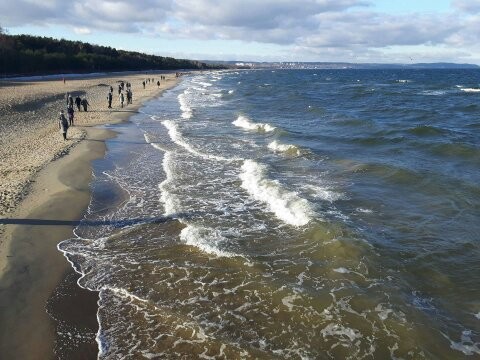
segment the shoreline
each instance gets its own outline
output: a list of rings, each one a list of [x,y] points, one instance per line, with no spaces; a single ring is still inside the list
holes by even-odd
[[[163,91],[176,85],[178,81],[170,74],[159,89],[155,89],[147,95],[134,98],[134,104],[123,110],[97,110],[94,121],[74,127],[73,142],[67,151],[54,158],[33,175],[33,179],[28,188],[28,193],[9,215],[0,221],[4,230],[0,247],[0,353],[9,358],[57,358],[59,354],[64,358],[96,358],[98,351],[95,336],[99,326],[96,318],[98,293],[80,288],[77,283],[79,276],[57,248],[58,243],[73,236],[73,230],[87,208],[91,197],[89,185],[92,177],[91,161],[104,156],[106,151],[105,140],[115,136],[115,131],[98,128],[98,125],[124,122],[147,101],[160,96]],[[104,81],[101,77],[91,81]]]

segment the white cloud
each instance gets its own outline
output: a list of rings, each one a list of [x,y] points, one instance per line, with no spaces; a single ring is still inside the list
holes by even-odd
[[[456,9],[469,13],[480,13],[480,0],[452,0],[452,4]]]
[[[89,28],[83,27],[74,27],[73,30],[76,34],[81,35],[87,35],[92,33],[92,32]]]
[[[477,44],[480,39],[480,0],[453,0],[451,13],[424,14],[416,13],[405,15],[379,13],[372,10],[371,1],[357,0],[188,0],[72,0],[66,3],[59,0],[16,0],[16,6],[10,6],[6,0],[0,0],[0,25],[7,27],[11,26],[49,24],[70,26],[75,34],[88,34],[94,31],[109,31],[119,33],[136,33],[153,37],[173,39],[214,40],[238,40],[245,43],[254,42],[284,46],[286,55],[332,56],[336,55],[351,58],[379,58],[392,46],[429,46],[458,47],[462,54],[477,51]]]

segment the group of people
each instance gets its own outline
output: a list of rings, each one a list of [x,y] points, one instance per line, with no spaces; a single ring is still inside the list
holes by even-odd
[[[118,86],[118,91],[119,101],[122,108],[123,108],[126,97],[127,105],[132,104],[133,98],[133,94],[131,89],[131,85],[129,82],[125,83],[122,80]],[[108,108],[112,108],[113,92],[113,88],[114,87],[110,86],[110,90],[107,96]]]
[[[72,94],[66,93],[66,99],[67,110],[68,120],[65,115],[64,110],[60,111],[59,122],[59,128],[63,136],[63,140],[67,140],[67,131],[70,126],[74,126],[74,114],[75,112],[74,107],[74,103],[79,111],[81,111],[81,106],[86,113],[88,111],[89,101],[85,98],[81,98],[77,95],[74,101]]]
[[[82,106],[84,111],[87,113],[89,104],[87,99],[78,96],[74,99],[71,94],[67,93],[66,95],[67,107],[67,118],[64,111],[60,111],[59,122],[59,128],[63,136],[63,140],[67,140],[67,131],[69,127],[74,125],[74,104],[80,113]],[[123,108],[126,99],[126,104],[132,104],[133,100],[133,94],[131,88],[131,84],[128,82],[121,81],[118,86],[118,95],[120,106]],[[111,85],[107,97],[108,108],[112,109],[113,93],[114,89]],[[142,83],[144,90],[147,83],[154,83],[154,78],[147,78]],[[156,84],[160,88],[160,80],[166,80],[165,76],[161,75]]]

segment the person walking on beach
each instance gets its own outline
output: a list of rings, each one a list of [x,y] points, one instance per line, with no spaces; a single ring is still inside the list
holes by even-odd
[[[118,95],[120,95],[121,91],[121,87],[119,84],[118,89]]]
[[[89,111],[88,110],[88,105],[90,105],[86,98],[84,99],[83,100],[82,98],[81,103],[85,112]]]
[[[110,92],[113,93],[113,88],[114,87],[110,86]]]
[[[78,110],[80,113],[81,99],[78,95],[75,99],[75,102]]]
[[[160,81],[157,81],[157,87],[160,88]]]
[[[144,90],[145,88],[145,84],[146,84],[144,80],[142,83]]]
[[[60,111],[59,122],[59,128],[61,133],[62,133],[64,141],[67,140],[67,131],[69,126],[68,123],[63,111],[64,110]]]
[[[124,94],[122,93],[121,92],[120,97],[121,108],[123,108],[124,100],[125,100],[124,98]]]
[[[73,126],[74,124],[74,110],[73,106],[69,106],[67,110],[69,123],[69,126]]]
[[[68,106],[73,108],[74,104],[73,98],[71,94],[70,94],[68,98]]]
[[[112,91],[110,91],[107,96],[108,104],[108,108],[112,108],[112,97],[113,99]]]

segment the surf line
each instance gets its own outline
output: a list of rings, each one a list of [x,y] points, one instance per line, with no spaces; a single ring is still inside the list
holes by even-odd
[[[205,159],[214,160],[231,163],[239,161],[243,161],[245,159],[239,158],[228,158],[216,155],[208,154],[203,153],[197,150],[188,143],[183,137],[178,128],[173,121],[169,120],[165,120],[161,122],[167,129],[170,137],[174,143],[182,147],[189,152],[194,155]]]

